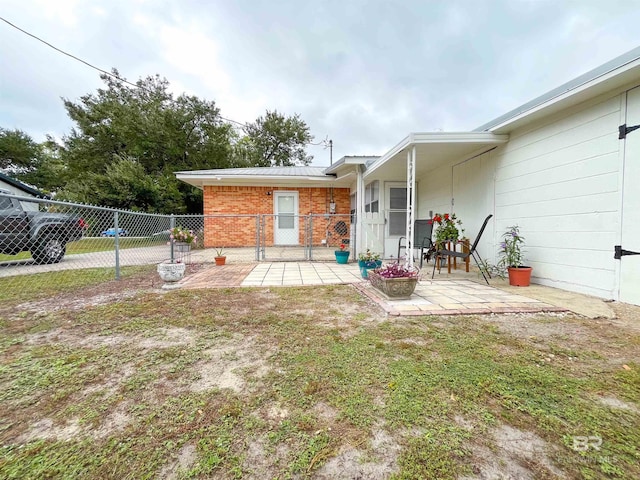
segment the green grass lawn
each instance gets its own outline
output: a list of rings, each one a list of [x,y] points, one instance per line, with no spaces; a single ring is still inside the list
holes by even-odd
[[[105,251],[113,251],[115,248],[115,238],[87,237],[78,241],[67,243],[67,255]],[[157,245],[162,245],[166,244],[166,239],[154,238],[139,238],[123,237],[119,239],[119,248],[124,249],[146,247]],[[10,255],[0,254],[0,261],[21,260],[32,258],[30,252],[21,252],[16,255]]]
[[[496,471],[518,478],[606,478],[640,478],[640,336],[637,330],[567,315],[387,318],[349,286],[301,288],[184,290],[161,294],[144,287],[152,274],[147,271],[130,271],[122,281],[100,283],[96,273],[84,272],[88,286],[61,284],[47,292],[50,302],[25,305],[29,292],[4,299],[0,319],[0,412],[0,478],[314,478],[452,479]]]

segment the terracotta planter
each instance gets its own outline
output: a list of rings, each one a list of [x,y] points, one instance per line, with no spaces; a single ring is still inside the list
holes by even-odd
[[[225,265],[226,260],[226,256],[216,256],[215,258],[214,256],[216,266],[220,266]]]
[[[531,267],[522,266],[524,267],[508,267],[509,284],[513,286],[529,286],[532,271]]]
[[[396,300],[405,299],[409,299],[413,293],[417,284],[418,278],[386,278],[381,276],[372,270],[367,273],[372,286],[381,292],[385,296],[390,299]]]

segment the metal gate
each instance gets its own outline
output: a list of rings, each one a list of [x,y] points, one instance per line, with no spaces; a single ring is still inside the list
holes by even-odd
[[[335,260],[334,251],[344,244],[346,249],[352,250],[355,243],[355,228],[352,228],[352,216],[332,214],[322,215],[294,215],[290,214],[282,215],[263,214],[259,215],[258,226],[258,260],[263,261],[328,261]]]

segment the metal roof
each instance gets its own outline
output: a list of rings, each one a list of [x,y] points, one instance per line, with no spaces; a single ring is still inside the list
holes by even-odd
[[[640,58],[640,47],[637,47],[632,50],[607,62],[600,66],[583,74],[568,82],[516,108],[474,129],[475,132],[488,131],[494,127],[504,123],[560,96],[590,82]]]

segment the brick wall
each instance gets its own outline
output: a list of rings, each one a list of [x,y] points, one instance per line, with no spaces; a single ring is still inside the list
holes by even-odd
[[[252,246],[256,244],[257,225],[255,214],[274,215],[274,191],[298,191],[299,215],[322,215],[322,217],[313,217],[313,245],[320,245],[322,239],[327,239],[327,231],[334,232],[337,221],[344,221],[349,229],[350,195],[350,188],[333,188],[333,197],[336,207],[336,215],[324,217],[328,213],[332,189],[323,187],[299,188],[240,186],[204,186],[205,233],[204,237],[205,247],[223,246],[227,247],[240,246]],[[273,245],[274,233],[273,229],[274,217],[266,217],[267,221],[265,235],[266,246]],[[302,220],[299,224],[299,243],[303,244],[304,226]],[[330,244],[339,243],[337,232],[331,234],[328,239]]]

